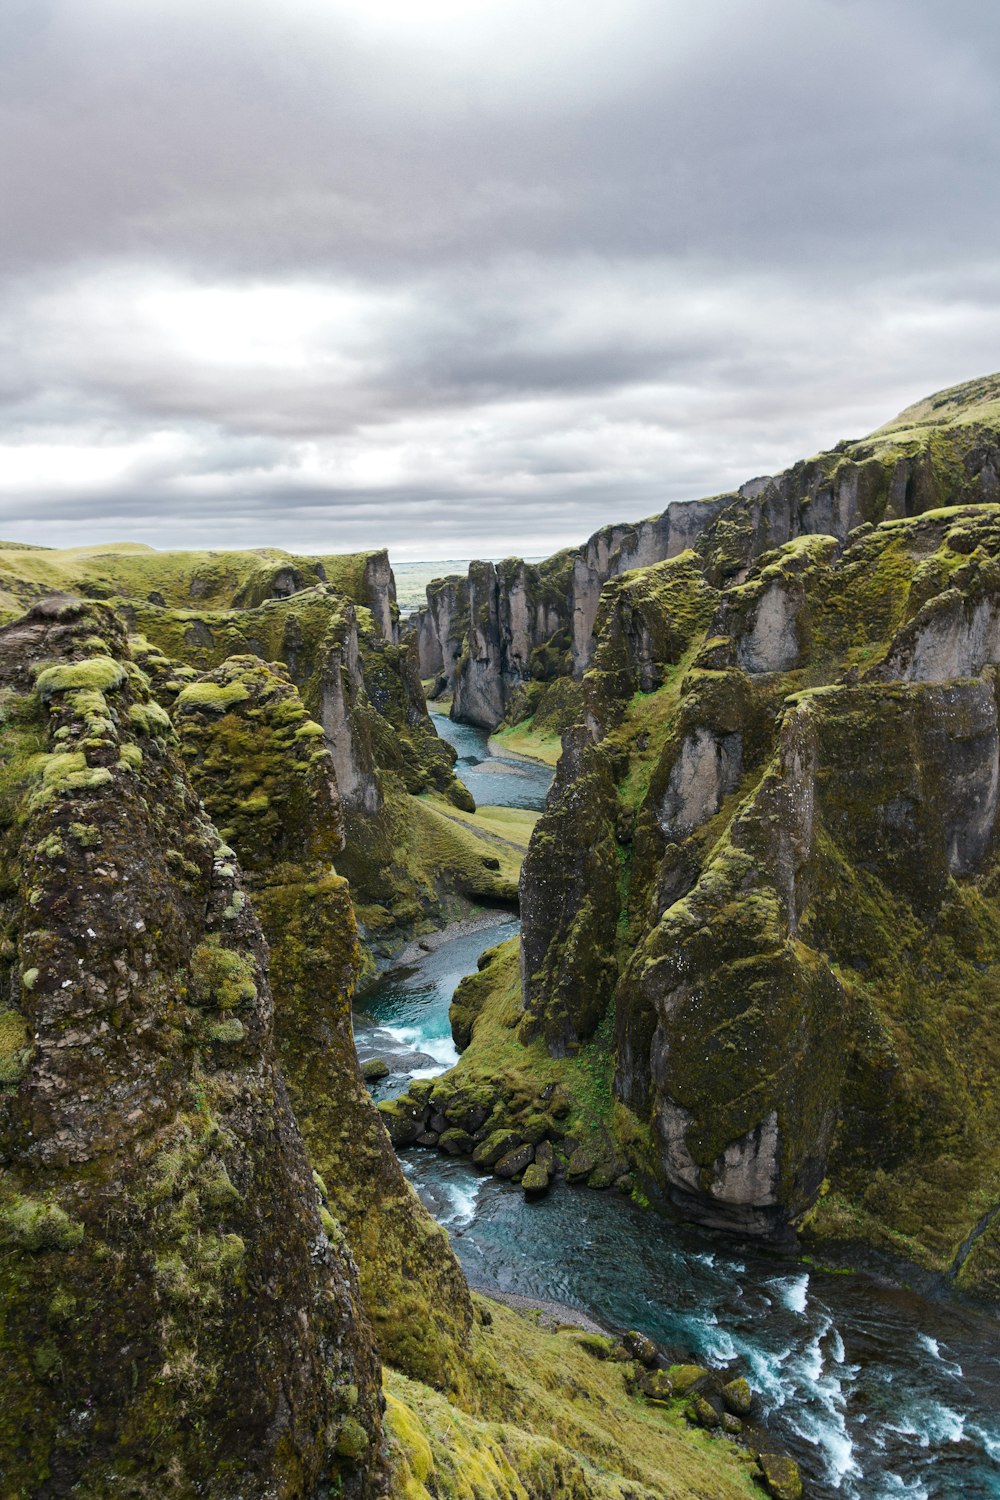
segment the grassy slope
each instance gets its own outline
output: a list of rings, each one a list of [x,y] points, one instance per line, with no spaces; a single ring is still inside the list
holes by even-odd
[[[169,607],[211,609],[227,608],[241,588],[258,575],[282,566],[298,566],[312,583],[319,563],[327,580],[358,602],[365,602],[362,580],[367,553],[299,557],[277,548],[160,552],[137,543],[117,543],[108,545],[62,549],[28,549],[11,545],[0,548],[0,608],[16,611],[25,600],[50,592],[88,592],[144,598],[152,592],[159,593]]]
[[[513,726],[496,731],[490,739],[491,747],[501,753],[511,753],[524,756],[554,767],[561,753],[561,734],[553,730],[539,730],[535,728],[534,719],[530,717]]]
[[[517,1312],[477,1296],[477,1308],[492,1320],[486,1327],[477,1318],[470,1354],[474,1393],[463,1409],[432,1390],[386,1370],[387,1418],[395,1470],[392,1494],[404,1500],[553,1500],[742,1500],[761,1493],[751,1481],[752,1455],[725,1441],[688,1428],[677,1405],[656,1408],[628,1390],[629,1365],[599,1358],[594,1351],[600,1342],[573,1330],[545,1331],[534,1314]]]

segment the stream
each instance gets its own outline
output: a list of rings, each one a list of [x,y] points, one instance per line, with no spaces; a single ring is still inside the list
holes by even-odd
[[[758,1394],[770,1428],[800,1463],[808,1496],[831,1500],[992,1500],[1000,1494],[1000,1325],[990,1312],[964,1304],[933,1285],[907,1286],[898,1271],[873,1259],[853,1272],[830,1271],[793,1251],[772,1250],[645,1212],[617,1194],[559,1184],[543,1199],[527,1203],[519,1188],[434,1151],[414,1149],[401,1155],[405,1172],[432,1213],[446,1227],[471,1285],[483,1291],[511,1292],[568,1305],[617,1330],[634,1326],[672,1348],[713,1364],[738,1364]],[[355,1019],[359,1056],[386,1056],[396,1070],[372,1088],[377,1098],[402,1092],[412,1077],[433,1076],[457,1060],[447,1017],[451,994],[485,948],[516,934],[519,922],[503,913],[489,913],[387,975],[359,1001],[365,1014]],[[541,808],[551,776],[548,767],[491,753],[484,733],[435,715],[436,728],[459,752],[457,771],[479,803]]]

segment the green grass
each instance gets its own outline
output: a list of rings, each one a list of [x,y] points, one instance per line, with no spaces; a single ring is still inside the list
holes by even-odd
[[[386,1368],[384,1376],[394,1495],[401,1500],[500,1500],[515,1496],[528,1500],[657,1500],[668,1495],[674,1500],[744,1500],[761,1492],[752,1483],[753,1457],[747,1450],[687,1426],[678,1403],[653,1407],[629,1389],[632,1365],[595,1357],[589,1337],[574,1329],[546,1330],[533,1312],[515,1311],[485,1298],[475,1297],[480,1316],[486,1310],[491,1322],[474,1326],[469,1361],[471,1380],[467,1395],[451,1400]]]
[[[51,592],[81,593],[102,597],[124,596],[147,600],[154,593],[170,608],[226,609],[237,603],[241,590],[253,595],[256,587],[267,598],[269,578],[279,569],[294,568],[307,588],[325,579],[358,603],[367,603],[363,572],[370,553],[298,556],[277,548],[264,547],[245,550],[157,551],[142,544],[127,542],[65,549],[30,549],[12,546],[0,547],[0,607],[11,609]]]
[[[502,753],[520,755],[554,767],[558,762],[561,752],[561,734],[554,731],[540,731],[535,729],[533,719],[528,718],[513,726],[495,731],[490,740],[490,748]]]

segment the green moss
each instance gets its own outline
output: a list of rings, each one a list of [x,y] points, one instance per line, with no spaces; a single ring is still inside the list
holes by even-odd
[[[666,1475],[673,1500],[692,1500],[710,1494],[714,1500],[746,1500],[755,1492],[750,1475],[752,1458],[731,1444],[691,1431],[676,1408],[655,1408],[635,1396],[628,1385],[630,1365],[595,1360],[575,1332],[548,1332],[532,1317],[477,1298],[490,1314],[489,1326],[476,1326],[473,1337],[474,1395],[467,1399],[446,1398],[389,1370],[385,1376],[393,1494],[405,1500],[506,1500],[512,1495],[537,1500],[650,1500],[662,1494]]]
[[[0,1244],[31,1253],[49,1250],[68,1252],[79,1246],[84,1234],[83,1226],[72,1219],[58,1204],[18,1195],[12,1201],[0,1202]]]
[[[19,1012],[8,1009],[0,1011],[0,1085],[13,1085],[19,1082],[26,1070],[31,1055],[30,1036],[26,1020]]]
[[[233,1009],[257,999],[256,970],[253,962],[247,955],[223,946],[218,938],[210,938],[195,949],[191,958],[191,969],[193,985],[193,998],[199,1005]]]
[[[175,707],[178,714],[195,711],[224,713],[235,706],[246,701],[250,696],[250,690],[240,679],[221,684],[205,681],[192,683],[182,689],[178,695]]]
[[[120,687],[127,677],[124,664],[106,656],[98,656],[83,661],[48,667],[39,672],[36,678],[36,688],[44,702],[58,694],[78,689],[101,693]]]

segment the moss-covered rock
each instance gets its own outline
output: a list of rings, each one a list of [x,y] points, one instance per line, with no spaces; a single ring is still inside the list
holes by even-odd
[[[415,1377],[452,1385],[459,1379],[471,1313],[463,1280],[446,1241],[405,1181],[358,1067],[351,1029],[351,1001],[363,962],[348,883],[334,872],[331,861],[344,844],[343,814],[332,758],[283,666],[234,657],[187,689],[242,687],[223,713],[181,693],[174,710],[183,756],[208,811],[225,830],[246,873],[269,947],[277,1047],[302,1132],[323,1184],[329,1210],[342,1226],[358,1267],[364,1298],[384,1356]]]
[[[786,1455],[761,1452],[758,1457],[765,1488],[773,1500],[802,1500],[803,1488],[800,1474],[796,1463]]]
[[[4,1056],[17,1059],[0,1083],[0,1450],[6,1487],[16,1494],[312,1496],[319,1485],[362,1496],[373,1492],[379,1443],[379,1366],[355,1271],[338,1227],[321,1209],[275,1056],[266,948],[248,901],[232,922],[224,914],[243,895],[239,872],[201,808],[128,651],[121,626],[106,608],[59,601],[0,631],[2,888]],[[349,1413],[369,1437],[365,1453],[337,1454],[335,1434]],[[82,758],[83,768],[51,775],[51,756]]]

